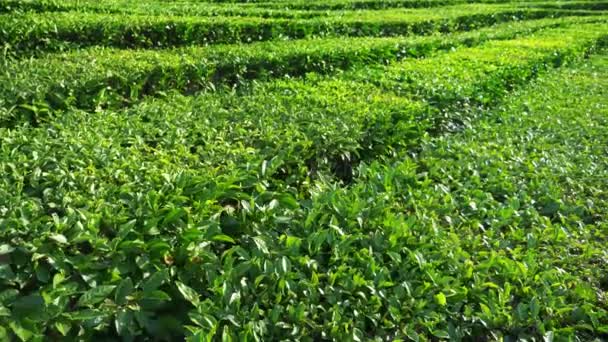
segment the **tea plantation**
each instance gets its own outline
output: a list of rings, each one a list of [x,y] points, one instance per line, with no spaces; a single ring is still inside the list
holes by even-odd
[[[479,0],[0,0],[0,341],[442,341],[608,341],[608,2],[604,0],[533,1]]]

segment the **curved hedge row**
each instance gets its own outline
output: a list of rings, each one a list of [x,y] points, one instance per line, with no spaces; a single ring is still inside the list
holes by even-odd
[[[475,3],[511,3],[514,1],[502,0],[386,0],[382,1],[374,0],[342,0],[322,1],[318,0],[306,1],[302,0],[278,1],[256,0],[250,1],[217,0],[213,2],[230,3],[255,3],[256,7],[267,8],[299,10],[317,10],[321,11],[334,10],[362,10],[369,9],[374,10],[385,9],[408,8],[419,8],[438,7],[462,4]]]
[[[339,10],[358,10],[373,9],[438,7],[471,3],[510,3],[505,0],[485,0],[481,1],[459,0],[397,0],[387,1],[367,0],[313,1],[300,1],[278,2],[256,1],[215,1],[205,3],[195,2],[171,2],[147,1],[139,3],[123,0],[107,0],[102,3],[90,0],[0,0],[0,12],[33,11],[37,12],[56,11],[72,11],[76,10],[95,11],[110,13],[134,13],[132,12],[155,14],[185,14],[189,12],[198,15],[205,15],[215,13],[225,14],[231,12],[237,15],[247,16],[252,15],[257,16],[266,14],[271,17],[275,14],[278,16],[291,18],[321,15],[326,11]],[[221,5],[212,3],[222,3]]]
[[[308,72],[326,73],[363,64],[379,64],[409,56],[424,56],[437,50],[447,49],[464,44],[473,45],[491,39],[507,39],[516,35],[548,27],[579,23],[592,22],[594,18],[570,18],[522,22],[512,26],[503,25],[445,37],[383,38],[349,38],[262,43],[239,46],[218,46],[167,51],[139,51],[91,50],[8,64],[0,78],[0,106],[11,109],[1,121],[6,127],[26,121],[34,123],[47,115],[49,111],[74,106],[87,109],[110,106],[114,107],[127,105],[143,96],[160,94],[171,89],[189,93],[216,85],[236,85],[246,80],[303,75]]]
[[[510,96],[503,104],[507,110],[481,111],[465,132],[426,140],[416,156],[403,153],[389,162],[371,164],[360,168],[360,178],[346,190],[328,184],[320,185],[302,218],[308,224],[284,231],[277,229],[285,240],[300,242],[292,249],[279,243],[268,248],[283,248],[292,261],[305,254],[319,280],[305,281],[308,269],[302,265],[296,268],[299,276],[285,276],[299,285],[288,289],[311,299],[331,298],[325,312],[314,304],[306,306],[304,318],[287,317],[276,321],[301,326],[309,322],[308,317],[325,318],[322,328],[331,339],[390,337],[396,339],[428,341],[481,339],[494,340],[570,340],[591,341],[608,337],[608,311],[606,305],[608,286],[606,251],[608,212],[605,188],[608,166],[603,145],[596,142],[607,139],[605,95],[608,85],[608,58],[604,55],[572,69],[552,75],[521,93]],[[286,315],[297,308],[297,304],[272,302]],[[206,325],[195,331],[204,334]]]
[[[107,0],[102,2],[90,0],[29,0],[0,0],[0,13],[39,12],[88,12],[112,14],[162,15],[183,16],[235,16],[271,18],[311,18],[325,15],[328,13],[317,11],[285,10],[267,8],[262,8],[246,5],[233,5],[190,2],[162,2],[154,1],[136,2],[121,0]]]
[[[429,113],[426,105],[404,99],[398,100],[386,92],[395,68],[406,70],[413,60],[386,67],[379,79],[384,88],[374,89],[346,81],[317,79],[299,82],[283,81],[252,88],[250,95],[206,94],[197,99],[176,97],[164,103],[145,103],[126,112],[68,112],[40,128],[1,129],[0,168],[5,174],[0,185],[0,228],[2,264],[0,282],[0,336],[31,338],[108,339],[146,337],[198,340],[225,339],[363,339],[378,336],[402,337],[433,336],[444,338],[486,332],[506,318],[492,313],[506,306],[507,292],[514,291],[526,299],[517,313],[522,321],[539,317],[539,302],[504,282],[535,272],[531,260],[525,268],[502,255],[470,254],[455,234],[437,228],[458,223],[440,208],[453,203],[443,187],[418,191],[433,184],[407,159],[388,169],[377,164],[361,170],[360,182],[341,190],[328,180],[313,181],[305,171],[282,172],[286,165],[300,165],[312,148],[324,153],[312,156],[322,162],[331,156],[352,154],[350,138],[360,134],[362,148],[375,144],[365,138],[402,140],[404,131],[424,135],[424,119],[411,113]],[[403,94],[428,93],[458,80],[463,89],[483,89],[488,96],[498,96],[544,68],[579,58],[608,32],[603,24],[592,24],[542,31],[536,36],[496,42],[432,57],[414,80],[430,80],[447,73],[441,84],[421,82]],[[480,57],[478,64],[462,59],[462,65],[453,71],[459,58],[470,53]],[[432,163],[438,156],[426,165],[431,176],[441,175],[442,168]],[[501,210],[486,219],[517,220]],[[580,298],[593,297],[585,286],[575,292]],[[401,207],[400,202],[417,202],[417,208]],[[541,236],[531,244],[545,243],[549,237]],[[462,322],[462,327],[451,326],[445,321]],[[581,316],[594,314],[585,307]],[[451,181],[463,176],[451,173]],[[397,82],[389,89],[399,90]]]
[[[176,46],[261,41],[280,39],[293,39],[320,36],[381,36],[416,35],[467,30],[472,28],[491,25],[502,22],[550,17],[596,14],[590,13],[539,9],[514,9],[509,7],[479,6],[465,6],[432,11],[424,10],[398,13],[364,12],[335,17],[305,20],[292,20],[219,17],[215,18],[134,16],[130,15],[108,15],[66,12],[62,13],[7,15],[0,16],[0,42],[7,51],[20,55],[26,52],[54,51],[89,46],[107,46],[125,48],[159,48]]]
[[[525,3],[520,6],[524,7],[549,8],[555,9],[572,10],[592,10],[603,11],[608,10],[608,1],[567,1],[569,2],[553,3],[548,3],[544,2],[536,3]]]

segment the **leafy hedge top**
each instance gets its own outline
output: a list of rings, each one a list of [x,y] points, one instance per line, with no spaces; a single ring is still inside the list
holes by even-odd
[[[358,11],[312,19],[267,19],[252,17],[237,17],[218,16],[210,18],[191,16],[161,16],[85,13],[77,12],[8,14],[0,15],[0,41],[6,53],[20,56],[44,52],[96,45],[126,48],[159,48],[177,46],[293,39],[326,36],[393,36],[462,31],[508,21],[548,17],[597,14],[592,11],[565,11],[549,9],[522,9],[509,5],[462,5],[431,10]]]
[[[569,201],[562,184],[577,190],[548,159],[573,157],[574,151],[549,147],[547,139],[528,161],[519,151],[546,118],[540,114],[523,126],[505,127],[489,117],[478,135],[433,138],[429,135],[451,101],[427,103],[396,97],[400,89],[393,72],[418,64],[427,66],[413,80],[449,75],[445,84],[423,82],[409,86],[412,95],[441,90],[449,100],[456,89],[444,86],[453,78],[464,88],[497,97],[551,66],[578,59],[608,33],[604,24],[589,24],[545,30],[536,37],[521,37],[439,54],[423,61],[414,59],[385,67],[373,77],[382,88],[352,80],[359,72],[328,78],[310,75],[307,79],[254,85],[243,94],[217,93],[190,99],[176,95],[163,100],[147,101],[127,111],[69,111],[38,127],[1,128],[0,168],[5,176],[0,181],[0,228],[2,260],[11,260],[0,267],[0,334],[39,339],[43,336],[89,339],[146,336],[169,339],[186,336],[192,340],[231,339],[320,339],[359,340],[376,337],[423,339],[427,336],[459,338],[465,335],[525,336],[575,333],[555,330],[565,324],[579,324],[599,333],[608,317],[592,287],[579,280],[584,276],[593,277],[594,286],[601,286],[600,272],[575,273],[581,253],[576,240],[593,238],[593,230],[579,230],[581,224],[594,225],[594,206]],[[580,77],[581,96],[601,106],[603,95],[595,86],[594,70]],[[535,112],[547,102],[537,93],[530,102],[523,94],[511,110]],[[354,167],[348,187],[340,187],[333,175],[343,175]],[[551,80],[554,95],[563,94],[568,83]],[[570,113],[571,99],[562,97],[558,112]],[[602,258],[600,245],[592,244],[586,253]],[[483,111],[461,110],[461,122]],[[468,53],[481,57],[478,62],[454,58]],[[603,170],[590,158],[580,160],[594,170]],[[367,155],[376,162],[351,165]],[[591,181],[578,183],[598,191],[599,186]],[[595,138],[604,131],[598,128],[586,132]],[[533,176],[537,166],[545,177]],[[475,71],[479,67],[486,71],[482,77]],[[563,128],[560,137],[572,137]]]
[[[383,63],[408,56],[424,56],[435,50],[447,49],[462,44],[475,44],[490,39],[509,38],[519,34],[553,26],[598,21],[594,18],[572,18],[568,19],[549,19],[502,25],[456,35],[403,38],[365,38],[309,40],[261,43],[242,46],[230,46],[196,47],[174,50],[152,51],[131,51],[107,49],[85,50],[8,64],[0,78],[0,101],[8,110],[3,119],[7,126],[11,122],[36,121],[38,116],[44,117],[47,111],[72,105],[84,108],[93,108],[97,106],[123,106],[144,95],[153,95],[171,89],[190,92],[222,83],[232,85],[248,79],[265,79],[290,75],[302,75],[308,72],[320,72],[327,73],[337,69],[345,69],[364,64]]]

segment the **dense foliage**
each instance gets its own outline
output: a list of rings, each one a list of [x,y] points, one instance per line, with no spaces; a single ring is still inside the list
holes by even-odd
[[[0,42],[5,46],[0,77],[0,340],[40,341],[45,340],[380,340],[598,340],[608,338],[608,134],[608,27],[603,2],[466,4],[462,1],[361,0],[301,1],[270,0],[241,3],[87,1],[1,0]],[[203,18],[221,12],[222,18]]]
[[[456,32],[503,22],[550,17],[596,15],[595,11],[565,11],[541,8],[528,8],[509,5],[461,5],[435,9],[343,12],[339,14],[323,16],[319,18],[303,19],[215,16],[206,18],[187,16],[152,16],[140,14],[107,14],[72,12],[8,14],[0,15],[0,39],[6,50],[15,53],[65,50],[71,48],[93,46],[109,46],[125,48],[162,48],[195,44],[228,43],[336,36],[351,36],[356,37],[379,36],[427,35],[436,32]]]

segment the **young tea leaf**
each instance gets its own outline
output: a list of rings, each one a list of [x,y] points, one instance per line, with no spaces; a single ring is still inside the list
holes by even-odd
[[[101,285],[103,286],[98,286],[87,291],[79,298],[78,302],[78,306],[91,306],[100,302],[107,298],[117,286],[111,285]]]
[[[194,305],[196,306],[200,303],[199,298],[199,294],[193,289],[182,283],[178,281],[176,285],[178,289],[184,298]]]

